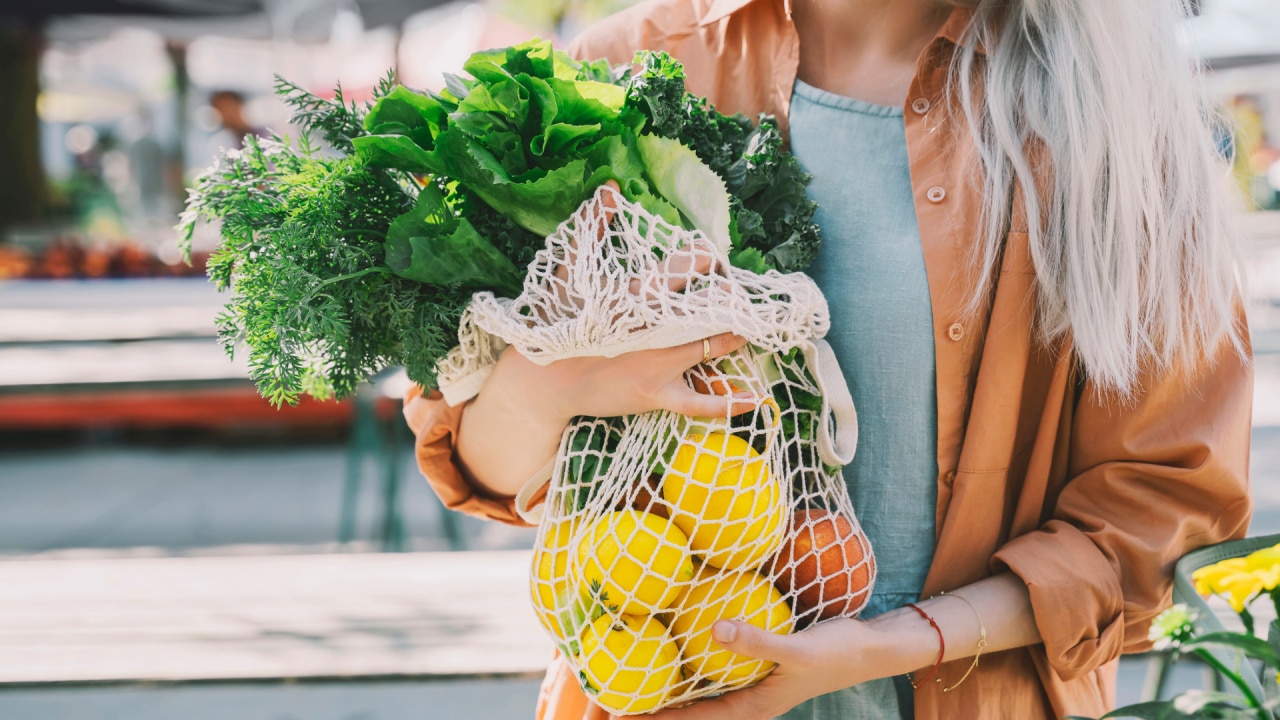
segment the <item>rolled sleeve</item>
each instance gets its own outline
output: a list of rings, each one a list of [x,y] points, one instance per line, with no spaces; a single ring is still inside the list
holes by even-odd
[[[455,456],[456,439],[465,404],[451,407],[437,390],[426,394],[421,387],[412,386],[406,395],[402,412],[415,438],[415,453],[418,466],[430,486],[448,509],[509,524],[527,526],[516,511],[514,498],[493,496],[469,481],[460,469]]]
[[[1253,371],[1249,357],[1224,344],[1214,357],[1187,372],[1167,373],[1158,380],[1148,376],[1138,397],[1121,401],[1106,398],[1086,383],[1075,406],[1071,427],[1067,480],[1048,513],[1049,519],[1039,529],[1008,541],[993,557],[993,570],[1009,569],[1028,585],[1034,617],[1050,663],[1059,675],[1068,680],[1093,670],[1125,653],[1148,650],[1149,622],[1170,603],[1173,567],[1180,557],[1194,548],[1244,536],[1253,510],[1248,491],[1248,462]]]
[[[1037,531],[1014,539],[997,553],[995,561],[1021,578],[1029,589],[1034,618],[1051,665],[1068,680],[1123,652],[1123,590],[1112,563],[1088,535],[1068,523],[1053,520]]]

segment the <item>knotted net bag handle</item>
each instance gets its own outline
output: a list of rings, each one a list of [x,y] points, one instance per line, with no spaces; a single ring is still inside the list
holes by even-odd
[[[832,348],[825,340],[817,339],[802,343],[801,350],[822,397],[822,409],[819,421],[819,432],[816,439],[818,452],[824,463],[834,466],[844,466],[851,462],[855,454],[858,438],[858,425],[856,409],[848,386]]]

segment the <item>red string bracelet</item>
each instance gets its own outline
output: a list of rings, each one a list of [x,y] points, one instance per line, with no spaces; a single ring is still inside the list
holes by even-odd
[[[924,610],[914,603],[907,603],[906,606],[911,608],[927,621],[937,634],[939,639],[940,648],[936,663],[918,684],[908,675],[913,688],[918,689],[930,680],[935,678],[940,670],[945,654],[945,640],[942,632],[936,621]]]

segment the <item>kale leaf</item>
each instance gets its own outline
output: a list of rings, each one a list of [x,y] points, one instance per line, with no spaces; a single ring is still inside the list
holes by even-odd
[[[785,272],[803,271],[813,263],[821,244],[821,233],[813,218],[818,205],[807,197],[806,188],[812,179],[786,149],[775,119],[762,115],[755,127],[744,114],[721,115],[706,99],[686,92],[684,71],[680,63],[664,52],[640,51],[633,62],[637,69],[627,80],[627,105],[641,111],[647,119],[646,131],[683,142],[723,179],[731,195],[731,261],[737,266],[758,272],[770,267]]]

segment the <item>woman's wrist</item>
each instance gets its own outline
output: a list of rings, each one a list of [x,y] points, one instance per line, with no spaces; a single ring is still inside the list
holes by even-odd
[[[883,614],[866,621],[872,632],[872,643],[873,657],[881,658],[883,671],[881,675],[885,677],[899,675],[934,666],[937,662],[941,648],[939,633],[929,622],[910,608],[904,607]]]
[[[539,366],[512,348],[506,348],[477,399],[482,400],[530,428],[559,435],[576,414],[568,406],[563,388],[551,366]]]

